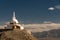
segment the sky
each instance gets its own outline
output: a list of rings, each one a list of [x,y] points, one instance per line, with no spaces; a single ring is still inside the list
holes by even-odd
[[[17,18],[19,22],[24,23],[41,23],[45,21],[51,21],[56,23],[60,23],[60,8],[59,10],[60,6],[60,1],[58,0],[0,0],[0,23],[2,23],[6,22],[11,21],[13,12],[14,10],[16,14],[16,18]],[[49,10],[47,9],[51,7],[55,8],[53,9],[55,10]]]

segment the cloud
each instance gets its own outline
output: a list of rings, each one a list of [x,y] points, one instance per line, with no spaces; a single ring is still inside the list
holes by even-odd
[[[49,21],[44,21],[43,23],[49,24],[54,22]]]
[[[54,7],[57,9],[60,9],[60,5],[58,5]]]
[[[60,10],[58,9],[60,9],[60,5],[57,5],[53,7],[49,7],[48,10],[52,11],[56,9]]]
[[[50,22],[47,21],[45,21],[41,24],[28,24],[24,25],[25,28],[32,31],[33,32],[39,32],[46,31],[54,29],[59,29],[60,27],[60,23],[55,23],[48,21]],[[46,22],[46,23],[45,24],[45,22]]]
[[[56,9],[53,7],[50,7],[47,9],[52,11]]]

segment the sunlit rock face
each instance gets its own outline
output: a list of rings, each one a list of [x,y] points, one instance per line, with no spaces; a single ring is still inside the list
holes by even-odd
[[[13,30],[10,30],[2,32],[2,34],[0,34],[1,36],[0,35],[0,40],[37,40],[37,38],[32,35],[30,31],[26,30],[15,30],[11,31]]]

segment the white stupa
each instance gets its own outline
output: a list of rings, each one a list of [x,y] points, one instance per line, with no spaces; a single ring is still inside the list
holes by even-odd
[[[19,23],[15,16],[15,10],[13,13],[12,21],[16,23]]]
[[[20,24],[19,23],[15,16],[15,12],[14,10],[13,15],[11,22],[4,28],[7,29],[18,29],[23,30],[25,28]]]

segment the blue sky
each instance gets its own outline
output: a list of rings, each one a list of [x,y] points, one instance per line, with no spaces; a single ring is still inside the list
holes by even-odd
[[[60,22],[60,10],[49,11],[48,8],[52,6],[53,7],[57,5],[60,5],[60,1],[58,0],[0,0],[0,22],[3,22],[10,21],[12,16],[13,11],[17,12],[16,13],[16,15],[17,19],[23,23],[40,23],[46,21],[59,22]]]

